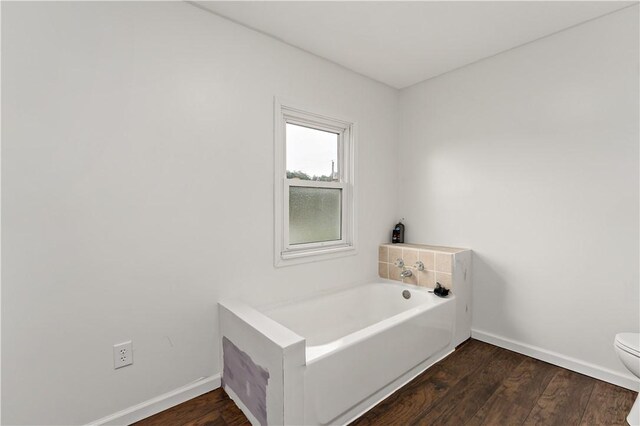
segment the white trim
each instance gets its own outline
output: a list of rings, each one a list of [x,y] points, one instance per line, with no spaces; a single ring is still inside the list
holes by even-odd
[[[317,111],[316,108],[301,107],[297,104],[274,97],[274,265],[278,267],[340,257],[356,254],[356,195],[354,190],[356,162],[355,153],[357,126],[355,122],[309,111]],[[288,198],[290,186],[334,188],[341,190],[341,240],[302,244],[290,245],[288,233]],[[287,179],[284,173],[286,166],[286,147],[284,129],[285,123],[292,123],[337,133],[339,137],[338,171],[340,178],[339,182],[315,182]]]
[[[472,328],[471,337],[475,339],[538,359],[594,378],[638,392],[640,385],[640,381],[632,375],[621,373],[574,358],[541,348],[516,341],[483,331]]]
[[[221,374],[211,376],[199,379],[194,382],[138,404],[92,422],[87,425],[117,425],[130,424],[146,418],[182,403],[220,387],[221,383]]]
[[[318,188],[337,189],[342,190],[346,189],[346,184],[342,182],[333,182],[313,181],[307,180],[289,179],[285,179],[285,183],[286,187],[303,187]]]

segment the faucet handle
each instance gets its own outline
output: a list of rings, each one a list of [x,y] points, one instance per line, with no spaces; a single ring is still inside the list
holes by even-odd
[[[403,259],[399,258],[397,258],[395,262],[394,261],[395,266],[399,268],[403,268],[404,267],[404,263]]]
[[[424,271],[425,269],[424,265],[422,261],[416,261],[415,266],[418,271]]]

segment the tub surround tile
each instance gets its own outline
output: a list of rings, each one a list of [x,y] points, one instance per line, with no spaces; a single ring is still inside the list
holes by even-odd
[[[419,259],[424,265],[425,270],[431,271],[435,271],[435,253],[432,251],[428,251],[420,250],[419,253]]]
[[[389,253],[389,249],[387,246],[381,245],[380,247],[379,245],[378,256],[378,261],[387,263],[389,262],[388,257]]]
[[[402,272],[401,268],[396,267],[392,264],[389,264],[389,269],[388,271],[389,279],[398,281],[402,281],[402,277],[400,276],[401,270]]]
[[[378,262],[378,274],[380,278],[387,279],[389,278],[389,264],[386,262]]]
[[[390,264],[394,264],[398,258],[402,258],[402,248],[400,247],[389,247],[388,250],[388,261]]]
[[[402,258],[404,262],[407,267],[415,267],[415,265],[418,260],[418,251],[417,249],[409,248],[403,248],[402,251]]]
[[[423,287],[434,288],[435,286],[436,279],[435,278],[436,273],[433,271],[426,270],[424,271],[417,271],[418,281],[418,285]]]
[[[435,270],[439,272],[444,272],[451,273],[452,267],[452,255],[444,253],[435,253]]]
[[[461,257],[468,250],[464,249],[413,244],[383,244],[379,246],[378,259],[378,274],[380,278],[398,281],[430,288],[435,288],[437,281],[446,288],[453,289],[455,269],[454,258],[458,253]],[[403,279],[399,274],[403,271],[394,264],[399,257],[404,261],[405,269],[410,269],[413,273],[412,277]],[[422,261],[425,270],[419,271],[416,267],[416,261]],[[466,275],[466,267],[459,272]]]
[[[452,287],[452,275],[448,273],[439,272],[435,272],[435,278],[436,282],[441,284],[445,288],[453,290]]]

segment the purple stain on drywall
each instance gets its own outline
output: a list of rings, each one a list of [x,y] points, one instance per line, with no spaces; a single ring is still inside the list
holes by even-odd
[[[268,371],[262,367],[254,363],[248,354],[242,351],[227,338],[223,336],[223,383],[231,388],[262,426],[267,426],[266,395],[266,388],[268,383],[269,375]]]

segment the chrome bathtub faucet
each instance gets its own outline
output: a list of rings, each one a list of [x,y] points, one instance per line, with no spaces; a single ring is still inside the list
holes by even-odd
[[[407,278],[412,276],[413,274],[411,270],[409,269],[403,269],[403,270],[400,274],[401,277],[403,278]]]

